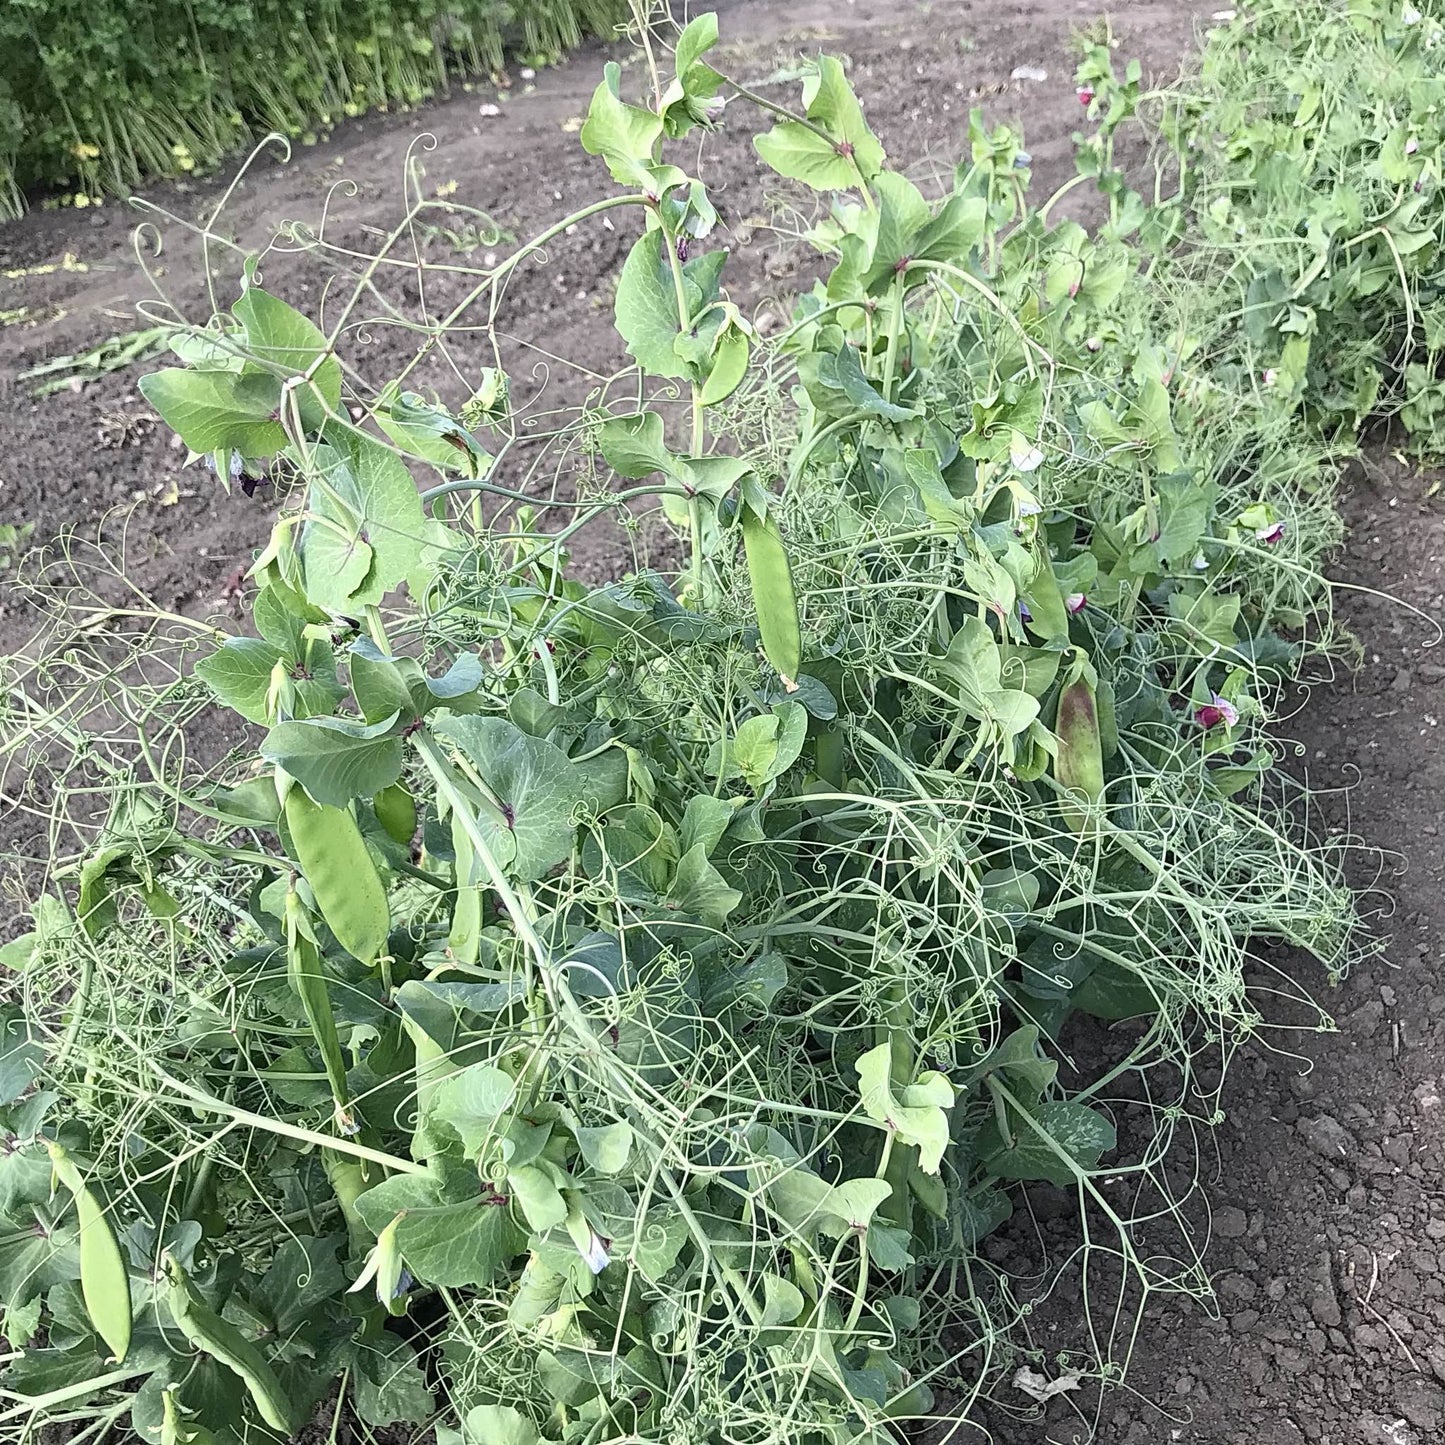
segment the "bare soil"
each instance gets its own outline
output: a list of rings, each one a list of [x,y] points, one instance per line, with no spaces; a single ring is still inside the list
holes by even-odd
[[[1364,669],[1321,679],[1290,723],[1299,767],[1322,792],[1312,826],[1355,841],[1350,866],[1388,943],[1384,957],[1325,1000],[1341,1021],[1333,1036],[1274,1033],[1235,1062],[1222,1121],[1205,1143],[1215,1301],[1166,1298],[1149,1310],[1125,1387],[1063,1396],[1030,1421],[1016,1392],[994,1417],[994,1438],[1012,1445],[1165,1445],[1430,1445],[1445,1438],[1445,881],[1437,834],[1445,791],[1445,652],[1434,648],[1445,609],[1445,514],[1430,485],[1377,448],[1346,489],[1350,542],[1338,565],[1342,614],[1362,645]],[[229,495],[169,444],[138,395],[134,368],[35,403],[15,377],[25,367],[136,328],[135,304],[153,293],[131,250],[136,213],[113,203],[97,211],[40,211],[0,232],[0,278],[0,331],[0,522],[34,521],[38,540],[69,530],[123,553],[129,576],[160,605],[192,613],[218,610],[269,529],[275,498]],[[729,70],[765,82],[820,47],[846,55],[871,120],[892,155],[944,172],[962,152],[970,107],[1023,123],[1034,158],[1036,194],[1046,194],[1072,174],[1070,135],[1077,123],[1069,31],[1097,18],[1097,0],[899,3],[876,0],[733,0],[719,5]],[[423,154],[428,192],[455,182],[454,200],[487,212],[518,237],[607,192],[605,176],[574,135],[602,58],[594,49],[528,83],[480,87],[414,113],[357,120],[284,166],[264,160],[241,181],[226,226],[241,247],[263,244],[283,218],[315,220],[330,191],[329,237],[367,251],[400,214],[404,160],[425,134],[436,140]],[[592,225],[562,238],[515,279],[503,325],[536,353],[531,391],[572,404],[623,361],[601,283],[619,266],[631,233]],[[803,277],[792,249],[760,223],[773,210],[741,120],[708,146],[705,164],[736,257],[728,272],[736,300],[781,315]],[[1165,79],[1188,52],[1195,22],[1214,7],[1199,0],[1146,0],[1114,7],[1119,48]],[[149,268],[172,303],[199,320],[209,311],[197,246],[173,226]],[[302,307],[320,301],[325,274],[310,254],[270,258],[266,282]],[[1079,1342],[1078,1301],[1058,1292],[1029,1321],[1033,1343],[1047,1353]],[[393,375],[416,351],[412,332],[373,327],[357,359],[372,380]],[[431,275],[423,297],[405,275],[388,283],[398,303],[439,315],[466,294],[467,277]],[[158,186],[149,199],[191,221],[209,211],[224,182]],[[1035,1197],[1034,1240],[1066,1250],[1074,1224],[1043,1192]],[[579,538],[578,567],[593,579],[617,570],[619,537]],[[0,652],[22,646],[32,624],[13,588],[0,595]],[[24,853],[39,842],[13,814],[0,845]],[[466,375],[483,359],[463,345],[452,354]],[[476,265],[439,242],[427,259]],[[1047,71],[1044,81],[1011,79],[1021,65]]]

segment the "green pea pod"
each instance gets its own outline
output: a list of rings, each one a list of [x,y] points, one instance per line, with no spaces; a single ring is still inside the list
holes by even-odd
[[[301,902],[293,888],[288,894],[286,908],[288,981],[302,1005],[319,1051],[333,1096],[337,1125],[343,1134],[354,1134],[358,1127],[351,1113],[346,1068],[322,961],[318,949],[300,928]]]
[[[386,893],[355,819],[349,810],[315,803],[299,785],[293,785],[287,795],[285,815],[297,861],[311,887],[316,905],[341,946],[364,964],[372,965],[385,949],[391,925]]]
[[[379,821],[389,836],[400,845],[409,846],[415,834],[417,825],[417,813],[415,803],[409,791],[401,783],[393,783],[376,794],[373,800],[373,808]]]
[[[746,503],[741,507],[741,522],[752,595],[764,652],[788,691],[794,691],[801,666],[801,635],[796,597],[788,557],[775,519],[770,515],[760,515]]]
[[[351,1254],[357,1258],[364,1258],[371,1246],[371,1235],[356,1207],[356,1200],[369,1186],[361,1161],[341,1155],[334,1150],[321,1150],[323,1168],[335,1194],[346,1224]]]
[[[132,1330],[132,1306],[128,1272],[116,1236],[98,1198],[86,1185],[81,1172],[62,1145],[50,1141],[48,1148],[54,1174],[74,1197],[78,1215],[82,1295],[92,1324],[117,1361],[123,1362],[129,1350]]]
[[[245,1338],[235,1326],[212,1311],[194,1288],[178,1261],[167,1252],[161,1261],[169,1286],[168,1303],[177,1328],[189,1343],[235,1373],[245,1385],[262,1419],[289,1439],[294,1431],[293,1408],[277,1377],[257,1347]]]
[[[1055,778],[1066,793],[1062,816],[1075,833],[1083,833],[1089,820],[1085,813],[1068,798],[1081,796],[1096,806],[1104,797],[1104,772],[1098,713],[1094,689],[1085,679],[1079,678],[1063,687],[1059,698],[1055,731],[1059,745],[1054,767]]]

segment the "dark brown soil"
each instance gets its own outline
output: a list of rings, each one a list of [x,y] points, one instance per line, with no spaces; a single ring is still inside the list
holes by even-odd
[[[1149,1310],[1125,1388],[1056,1398],[1043,1421],[998,1414],[993,1437],[1010,1445],[1095,1441],[1110,1445],[1425,1445],[1445,1439],[1445,907],[1437,834],[1445,791],[1445,652],[1433,650],[1445,606],[1445,515],[1428,486],[1378,450],[1346,493],[1352,540],[1339,566],[1342,616],[1363,644],[1365,668],[1321,681],[1291,724],[1310,783],[1322,790],[1312,826],[1357,841],[1350,867],[1389,943],[1386,956],[1328,998],[1341,1032],[1323,1037],[1274,1032],[1235,1061],[1221,1125],[1204,1142],[1201,1165],[1214,1218],[1207,1260],[1217,1302],[1165,1297]],[[12,378],[23,367],[135,328],[134,304],[149,292],[130,250],[134,213],[110,204],[100,212],[44,212],[0,230],[0,270],[58,263],[68,253],[90,268],[0,280],[0,313],[28,312],[0,331],[0,522],[35,521],[37,538],[68,528],[123,546],[129,575],[161,605],[191,612],[212,610],[268,531],[274,503],[226,495],[151,428],[131,370],[36,404]],[[845,54],[872,121],[892,154],[945,170],[960,152],[970,107],[1025,123],[1041,194],[1072,174],[1068,137],[1076,122],[1068,31],[1096,17],[1096,0],[900,3],[879,0],[737,0],[719,5],[730,70],[759,81],[818,47]],[[315,220],[329,186],[349,176],[360,190],[332,198],[335,239],[365,249],[399,215],[403,159],[424,132],[438,141],[424,156],[428,191],[455,180],[455,200],[485,210],[520,237],[605,192],[606,178],[572,133],[599,71],[595,51],[541,76],[528,93],[519,77],[496,117],[478,113],[499,96],[479,89],[414,114],[357,121],[284,168],[265,161],[240,186],[227,232],[243,245],[262,244],[283,218]],[[515,280],[504,324],[512,336],[607,375],[623,360],[598,285],[615,271],[631,234],[581,227]],[[720,196],[736,259],[728,271],[735,297],[756,311],[800,282],[791,250],[757,222],[771,212],[741,120],[709,147],[706,172]],[[1164,75],[1179,65],[1204,2],[1152,0],[1115,7],[1120,47]],[[206,309],[195,245],[174,233],[153,266],[167,295],[193,318]],[[1032,1342],[1047,1353],[1078,1344],[1078,1301],[1061,1292],[1032,1314]],[[318,300],[323,270],[306,256],[271,258],[266,282],[303,307]],[[376,327],[357,360],[368,379],[385,379],[413,353],[408,332]],[[216,183],[160,187],[156,203],[193,219],[214,205]],[[579,539],[579,566],[592,578],[617,569],[617,536]],[[469,282],[429,279],[425,298],[395,282],[400,303],[444,312]],[[21,645],[31,626],[15,597],[0,600],[0,651]],[[579,401],[592,381],[547,362],[547,400]],[[1041,1197],[1039,1239],[1064,1246],[1071,1224]],[[1011,80],[1018,65],[1046,69],[1044,82]],[[35,846],[12,824],[4,845]],[[428,259],[470,264],[441,245]],[[465,370],[481,360],[463,348],[453,354]]]

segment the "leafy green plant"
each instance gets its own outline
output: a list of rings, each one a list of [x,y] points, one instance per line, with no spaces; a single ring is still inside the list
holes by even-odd
[[[271,0],[161,0],[138,12],[124,5],[73,5],[57,0],[8,6],[0,19],[0,39],[8,64],[0,89],[0,219],[23,214],[23,190],[36,185],[76,185],[87,196],[103,191],[124,193],[147,180],[213,168],[252,136],[269,132],[300,139],[370,109],[418,103],[445,88],[450,78],[500,70],[507,46],[536,57],[557,55],[579,44],[586,33],[608,36],[629,14],[626,0],[431,0],[399,6],[390,0],[313,0],[297,5]]]
[[[1183,1229],[1171,1267],[1158,1231],[1176,1209],[1177,1146],[1219,1109],[1194,1060],[1224,1061],[1265,1023],[1244,966],[1257,939],[1300,945],[1337,973],[1357,950],[1353,904],[1328,853],[1295,836],[1268,732],[1277,685],[1331,638],[1320,556],[1336,540],[1325,441],[1295,394],[1261,389],[1232,360],[1245,281],[1128,237],[1168,233],[1176,201],[1093,235],[1028,204],[1021,138],[974,117],[969,155],[944,196],[926,196],[890,164],[836,60],[811,63],[796,112],[768,101],[759,157],[820,204],[811,236],[829,271],[766,341],[727,293],[707,188],[677,162],[749,95],[711,65],[717,21],[704,14],[672,36],[672,61],[638,105],[608,65],[579,138],[618,189],[486,267],[403,374],[367,391],[348,354],[383,251],[322,328],[260,283],[254,257],[229,310],[171,338],[180,363],[143,379],[146,400],[224,484],[266,468],[285,501],[255,564],[251,637],[137,605],[133,630],[86,651],[74,622],[87,605],[63,570],[32,585],[54,631],[12,669],[6,753],[47,760],[53,785],[26,795],[56,840],[30,933],[4,951],[25,996],[4,1018],[0,1287],[11,1344],[3,1421],[99,1436],[122,1420],[147,1441],[284,1437],[326,1400],[362,1427],[437,1419],[443,1445],[616,1440],[896,1442],[918,1420],[963,1417],[1006,1351],[1016,1307],[978,1243],[1009,1217],[1017,1184],[1071,1190],[1088,1225],[1082,1267],[1113,1272],[1122,1300],[1208,1283]],[[498,319],[508,279],[556,235],[603,216],[636,232],[615,287],[615,329],[631,363],[571,414],[531,414],[513,397]],[[569,543],[584,526],[655,505],[679,538],[682,562],[586,585],[570,572]],[[424,358],[476,323],[490,350],[469,396],[413,390]],[[199,713],[217,706],[249,725],[244,745],[209,767],[187,750]],[[93,1284],[121,1258],[132,1297],[130,1339]],[[1101,1325],[1091,1369],[1110,1370],[1121,1342]],[[1109,1023],[1085,1065],[1074,1043],[1090,1019]]]
[[[1151,250],[1185,235],[1194,264],[1204,278],[1223,274],[1245,297],[1224,364],[1305,411],[1319,428],[1343,444],[1369,418],[1397,416],[1423,448],[1434,445],[1441,354],[1439,258],[1442,156],[1439,94],[1441,20],[1415,7],[1381,0],[1341,4],[1249,0],[1211,29],[1198,71],[1159,95],[1141,96],[1137,64],[1120,81],[1107,44],[1091,47],[1079,69],[1080,96],[1099,125],[1080,153],[1112,201],[1112,231],[1125,236],[1135,229]],[[1142,113],[1179,188],[1164,206],[1148,206],[1112,161],[1116,128]]]

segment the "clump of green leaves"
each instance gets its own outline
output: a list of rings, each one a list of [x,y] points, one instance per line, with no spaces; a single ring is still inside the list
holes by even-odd
[[[366,393],[348,367],[349,323],[370,275],[326,332],[244,271],[237,301],[172,343],[181,363],[144,379],[147,400],[223,483],[268,471],[285,500],[254,567],[253,637],[158,614],[121,651],[85,658],[62,606],[64,674],[34,666],[12,689],[11,733],[106,798],[7,954],[27,1001],[5,1017],[1,1272],[15,1420],[81,1419],[97,1435],[123,1416],[148,1441],[284,1436],[344,1379],[335,1408],[365,1426],[436,1419],[446,1445],[647,1440],[886,1442],[982,1388],[1010,1298],[977,1246],[1010,1216],[1017,1185],[1070,1189],[1140,1293],[1171,1283],[1157,1240],[1141,1255],[1124,1193],[1156,1224],[1171,1208],[1164,1159],[1179,1120],[1213,1117],[1192,1061],[1226,1057],[1262,1023],[1243,969],[1253,939],[1296,943],[1337,972],[1353,952],[1354,909],[1329,856],[1293,837],[1267,731],[1273,694],[1328,624],[1319,557],[1333,536],[1322,440],[1292,394],[1257,395],[1227,363],[1236,323],[1220,276],[1201,294],[1193,259],[1031,210],[1019,137],[974,117],[970,156],[938,197],[893,170],[836,61],[811,65],[796,113],[770,103],[761,159],[822,203],[810,238],[829,266],[780,336],[764,342],[729,295],[708,190],[678,162],[745,94],[712,66],[717,21],[705,14],[673,36],[673,63],[638,104],[609,65],[580,135],[619,189],[478,275],[492,353],[470,396],[407,390],[410,372]],[[604,215],[636,226],[614,301],[626,372],[545,429],[515,405],[496,319],[507,278],[551,236]],[[682,565],[585,584],[572,575],[567,542],[581,527],[652,498],[686,548]],[[209,705],[249,723],[246,744],[217,767],[190,765],[182,742]],[[134,1328],[94,1314],[85,1260],[126,1265]],[[540,499],[519,483],[580,454],[606,490]],[[1072,1046],[1080,1018],[1119,1023],[1084,1071]],[[1144,206],[1155,238],[1174,211]]]

